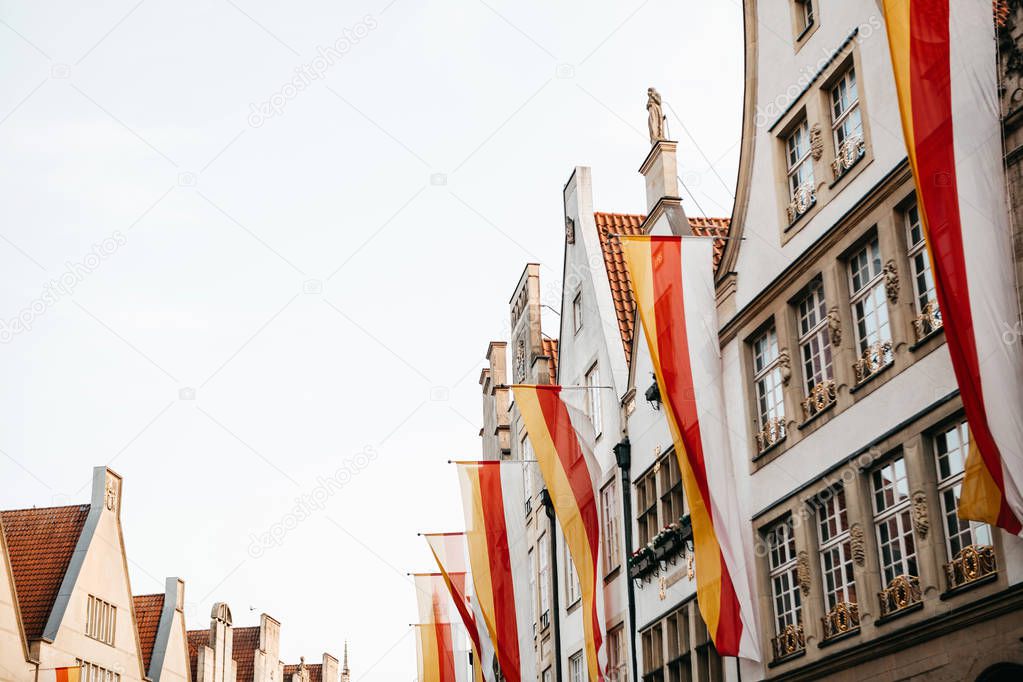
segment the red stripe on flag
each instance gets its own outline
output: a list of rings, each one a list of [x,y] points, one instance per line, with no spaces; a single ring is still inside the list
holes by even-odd
[[[454,649],[451,623],[444,623],[434,622],[435,636],[438,652],[439,678],[439,682],[457,682],[457,677],[455,673]]]
[[[509,681],[519,682],[521,675],[521,665],[519,655],[519,635],[516,616],[514,586],[505,515],[505,507],[501,482],[502,468],[498,461],[488,465],[481,465],[477,467],[486,534],[495,612],[495,627],[498,640],[495,644],[502,672]]]
[[[593,487],[593,480],[566,407],[560,396],[560,387],[537,387],[536,393],[546,424],[559,459],[573,492],[576,504],[580,511],[583,527],[590,550],[594,583],[591,588],[591,617],[595,650],[600,651],[603,641],[596,605],[596,590],[601,589],[597,569],[600,524]]]
[[[963,246],[963,236],[958,199],[951,93],[949,13],[949,0],[913,0],[910,14],[910,78],[914,141],[917,161],[918,191],[924,209],[926,228],[934,264],[936,289],[942,315],[947,322],[944,327],[953,366],[971,432],[986,467],[1002,494],[997,525],[1016,535],[1021,531],[1020,520],[1015,518],[1005,498],[1001,456],[988,424],[983,397]]]
[[[662,375],[666,385],[661,388],[671,410],[682,421],[678,425],[686,452],[675,455],[687,457],[712,525],[714,521],[697,409],[687,333],[684,325],[685,311],[681,280],[681,241],[672,237],[650,237],[654,309],[658,327],[656,335]],[[718,547],[721,569],[721,598],[718,627],[714,640],[717,650],[724,655],[738,655],[742,630],[738,598],[727,565]]]

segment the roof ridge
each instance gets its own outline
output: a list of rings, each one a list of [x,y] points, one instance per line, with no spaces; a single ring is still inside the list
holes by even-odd
[[[91,504],[87,503],[82,504],[62,505],[43,507],[31,507],[11,509],[6,509],[0,510],[0,514],[34,511],[48,511],[60,509],[85,508],[91,508]]]

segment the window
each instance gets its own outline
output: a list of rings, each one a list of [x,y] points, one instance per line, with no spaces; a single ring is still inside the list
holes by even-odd
[[[815,387],[833,379],[832,357],[828,326],[827,308],[822,280],[818,275],[810,285],[804,295],[796,304],[799,321],[799,344],[805,384],[806,396],[812,395]]]
[[[578,574],[567,544],[563,544],[564,550],[565,582],[566,606],[571,606],[581,599],[581,589],[579,581]]]
[[[862,149],[862,123],[859,105],[855,68],[850,67],[839,79],[831,91],[832,124],[836,155],[840,159],[846,155],[852,161],[841,170],[846,170],[858,159]]]
[[[661,460],[660,473],[660,491],[661,523],[662,527],[680,520],[684,515],[684,508],[683,489],[681,479],[681,473],[677,458],[671,452]]]
[[[538,539],[539,569],[538,575],[540,595],[540,608],[541,628],[545,627],[549,618],[550,596],[550,587],[549,546],[546,534],[542,534]]]
[[[534,494],[533,481],[534,474],[532,461],[535,457],[528,436],[524,436],[520,445],[521,459],[525,461],[522,465],[525,515],[528,515],[532,510],[532,502]]]
[[[812,27],[814,23],[814,14],[812,0],[795,0],[796,7],[798,32],[800,36],[808,29]]]
[[[874,520],[878,544],[880,568],[884,584],[888,584],[898,576],[918,576],[911,514],[909,489],[905,461],[900,457],[874,471],[871,476],[874,510]]]
[[[964,474],[964,467],[969,447],[969,430],[966,421],[957,424],[938,434],[935,439],[935,454],[937,462],[938,480],[938,491],[946,534],[946,547],[948,559],[953,561],[963,548],[972,545],[992,545],[992,535],[990,527],[984,523],[958,519],[957,510]]]
[[[927,250],[918,204],[914,203],[905,211],[908,251],[908,257],[910,262],[914,293],[914,306],[918,316],[915,325],[918,339],[922,338],[942,325],[930,260]]]
[[[808,122],[804,119],[796,127],[785,140],[786,156],[786,166],[788,179],[789,197],[795,204],[790,211],[789,220],[790,224],[806,212],[815,201],[814,190],[814,175]]]
[[[603,517],[603,530],[604,536],[602,540],[604,571],[605,575],[609,574],[620,565],[619,511],[618,507],[617,482],[613,478],[601,491],[601,510]]]
[[[891,362],[891,335],[881,259],[877,236],[875,234],[865,245],[853,254],[849,261],[851,301],[857,343],[861,358],[856,365],[857,381],[862,381]]]
[[[857,604],[851,545],[851,541],[844,489],[840,488],[830,492],[818,508],[818,536],[820,547],[823,587],[827,609],[832,609],[840,603]]]
[[[81,682],[120,682],[121,675],[118,673],[80,659],[76,659],[76,663],[81,667]]]
[[[783,388],[776,331],[773,326],[752,341],[754,379],[757,409],[758,449],[761,453],[784,438],[784,417]]]
[[[774,611],[776,634],[782,635],[787,626],[798,626],[801,622],[801,600],[797,572],[797,555],[794,534],[790,521],[786,520],[771,528],[766,537],[769,553],[770,578]]]
[[[530,605],[531,620],[533,624],[534,632],[535,633],[537,621],[537,605],[538,601],[537,584],[537,564],[532,546],[528,549],[529,581]]]
[[[584,673],[582,653],[581,651],[572,655],[569,659],[569,678],[570,682],[584,682]]]
[[[687,681],[691,678],[690,645],[689,639],[688,611],[685,607],[669,615],[664,621],[668,668],[668,682],[675,682]]]
[[[658,623],[642,632],[641,636],[643,659],[643,682],[664,682],[664,676],[663,667],[664,661],[661,623]]]
[[[572,304],[572,316],[574,332],[578,333],[581,329],[583,325],[583,318],[581,298],[581,292],[574,297]]]
[[[599,437],[602,432],[602,418],[600,384],[600,376],[598,367],[595,363],[585,376],[585,384],[587,387],[587,404],[586,402],[587,413],[592,423],[595,435]]]
[[[553,682],[553,677],[552,668],[548,667],[543,671],[542,678],[542,682]]]
[[[658,524],[657,488],[656,473],[652,470],[642,476],[636,483],[638,521],[639,533],[639,546],[641,547],[649,543],[661,528]]]
[[[625,633],[624,626],[621,625],[611,630],[608,634],[608,682],[628,682],[628,660],[625,645]]]
[[[92,595],[88,595],[85,634],[89,637],[110,645],[114,644],[116,617],[116,607]]]

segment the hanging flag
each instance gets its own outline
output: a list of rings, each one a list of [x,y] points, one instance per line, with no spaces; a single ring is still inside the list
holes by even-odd
[[[413,575],[417,596],[420,623],[416,624],[419,682],[466,682],[465,651],[459,640],[459,633],[451,617],[449,606],[450,598],[444,577],[439,573]]]
[[[422,534],[428,544],[451,595],[452,599],[466,629],[473,646],[474,662],[474,678],[479,682],[493,679],[492,666],[489,670],[483,666],[493,660],[493,649],[481,617],[477,617],[470,575],[465,532],[450,533]]]
[[[968,459],[958,511],[961,518],[987,522],[1018,535],[1023,528],[1023,420],[1019,416],[1023,398],[1023,354],[1003,165],[995,32],[990,2],[938,0],[884,0],[884,10],[906,145],[913,173],[947,343],[970,431]]]
[[[624,256],[679,464],[693,528],[698,606],[719,654],[761,660],[749,571],[744,546],[744,531],[749,525],[740,517],[729,454],[713,275],[711,238],[638,236],[621,238]]]
[[[591,682],[606,680],[607,661],[604,640],[606,634],[603,584],[598,567],[601,550],[601,528],[597,501],[602,472],[592,452],[595,435],[591,422],[578,403],[586,399],[584,391],[568,391],[573,395],[566,400],[560,386],[548,385],[520,385],[512,387],[515,400],[521,415],[578,576],[581,593],[587,668]]]
[[[38,676],[39,682],[81,682],[82,678],[81,671],[81,666],[76,666],[72,667],[64,667],[48,669],[40,669]]]
[[[499,461],[455,462],[458,472],[467,529],[465,535],[468,550],[470,571],[477,604],[504,679],[508,682],[534,682],[537,676],[533,642],[534,623],[530,606],[533,597],[529,586],[529,560],[523,504],[525,494],[520,463],[511,463],[507,466]]]

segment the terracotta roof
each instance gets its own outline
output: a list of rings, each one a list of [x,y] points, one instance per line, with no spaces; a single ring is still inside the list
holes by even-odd
[[[310,682],[322,682],[322,664],[306,664],[306,668],[309,674],[309,678]],[[289,677],[298,672],[300,667],[300,663],[295,665],[284,665],[284,682],[290,682]]]
[[[237,665],[237,682],[252,682],[254,678],[254,655],[260,644],[260,626],[233,628],[233,657]]]
[[[136,622],[136,627],[138,632],[145,671],[148,672],[164,604],[165,594],[152,594],[150,595],[141,595],[133,597]]]
[[[542,337],[542,353],[549,358],[550,379],[552,383],[556,383],[557,379],[558,358],[559,344],[558,339],[554,339]]]
[[[31,641],[40,639],[90,510],[89,504],[72,506],[0,511],[0,519],[5,534],[16,591],[26,638]]]
[[[612,295],[627,362],[631,363],[632,343],[635,331],[635,303],[632,296],[630,280],[625,265],[620,242],[614,235],[642,235],[642,224],[645,219],[644,215],[595,212],[594,216]],[[727,237],[730,219],[724,218],[691,217],[689,221],[694,234],[701,236]],[[717,267],[721,259],[725,242],[723,238],[714,241],[714,267]]]
[[[208,630],[191,630],[186,632],[188,652],[190,662],[191,674],[191,680],[197,680],[197,664],[198,652],[201,647],[209,645],[210,634]]]

